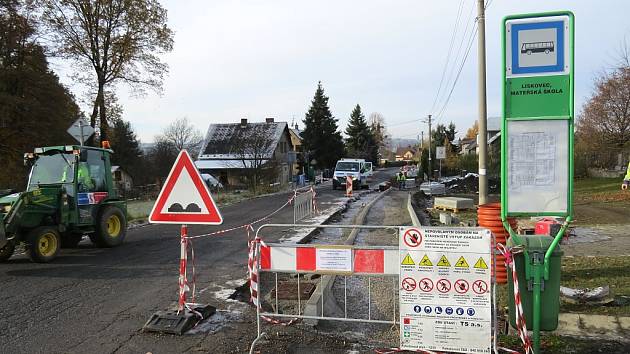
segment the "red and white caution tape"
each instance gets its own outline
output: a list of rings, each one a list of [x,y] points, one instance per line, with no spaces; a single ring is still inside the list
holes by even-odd
[[[266,220],[270,218],[292,203],[295,198],[295,194],[289,198],[287,202],[271,213],[259,219],[253,221],[247,224],[246,224],[231,228],[217,231],[211,233],[203,234],[192,236],[187,236],[187,239],[193,239],[214,236],[223,234],[237,230],[241,229],[245,229],[250,226],[261,222]]]
[[[527,331],[526,322],[522,305],[518,280],[515,266],[511,251],[501,244],[497,244],[497,248],[505,258],[505,264],[512,272],[516,318],[517,329],[520,338],[523,343],[526,354],[534,353],[533,352],[532,344]]]
[[[263,242],[261,238],[257,237],[249,241],[249,253],[248,266],[250,289],[250,302],[260,310],[261,306],[259,295],[259,270],[259,256],[256,251],[259,250],[258,244],[264,247],[268,246]],[[285,326],[291,325],[299,320],[298,318],[291,319],[290,321],[282,321],[265,316],[261,316],[261,319],[273,324],[279,324]],[[248,237],[249,235],[249,228],[248,230]]]

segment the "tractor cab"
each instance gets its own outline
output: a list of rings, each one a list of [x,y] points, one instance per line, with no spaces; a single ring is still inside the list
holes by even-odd
[[[124,240],[126,225],[126,203],[119,199],[112,180],[110,156],[114,152],[110,149],[83,146],[68,145],[38,148],[24,155],[24,164],[31,167],[26,191],[0,198],[0,239],[4,236],[6,243],[4,247],[0,244],[0,261],[10,258],[16,243],[24,242],[31,257],[34,261],[46,262],[53,259],[61,246],[74,247],[80,242],[84,234],[88,234],[91,240],[98,246],[110,247],[118,245]]]

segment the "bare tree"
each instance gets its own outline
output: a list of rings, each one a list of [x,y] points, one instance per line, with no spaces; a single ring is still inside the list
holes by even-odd
[[[199,130],[194,127],[189,121],[187,117],[183,117],[176,120],[169,125],[164,129],[163,133],[159,138],[164,141],[168,142],[178,150],[187,149],[191,151],[195,151],[198,149],[203,138]]]
[[[49,43],[55,54],[63,58],[73,60],[76,64],[75,78],[96,88],[91,117],[91,125],[95,127],[98,116],[102,140],[106,138],[108,124],[105,94],[106,88],[117,82],[124,82],[140,93],[149,88],[160,92],[163,79],[168,70],[168,66],[160,60],[159,55],[172,50],[173,44],[173,33],[167,25],[167,10],[163,8],[157,0],[39,0],[43,9],[42,20],[49,33]]]
[[[252,128],[241,134],[237,142],[232,146],[232,150],[237,157],[241,162],[249,183],[254,193],[257,193],[257,188],[263,177],[273,178],[277,173],[277,169],[273,162],[274,141],[265,129],[258,129]]]
[[[387,149],[391,142],[391,137],[386,128],[385,119],[383,115],[377,112],[370,113],[369,120],[370,129],[372,133],[375,143],[377,149],[378,157],[379,158],[384,155],[384,149]],[[374,162],[378,163],[378,160]]]
[[[596,82],[596,90],[594,94],[585,105],[578,121],[578,133],[591,136],[591,142],[600,141],[605,142],[611,146],[618,147],[623,147],[630,143],[630,67],[627,67],[618,69],[606,76],[599,78]]]

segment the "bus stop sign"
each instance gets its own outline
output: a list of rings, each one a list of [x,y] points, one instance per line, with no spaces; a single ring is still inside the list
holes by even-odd
[[[571,214],[571,202],[573,154],[573,15],[569,12],[507,16],[503,22],[503,89],[504,93],[502,131],[502,215],[553,215],[566,216]]]

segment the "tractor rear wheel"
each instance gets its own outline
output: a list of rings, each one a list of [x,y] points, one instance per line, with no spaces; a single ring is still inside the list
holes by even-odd
[[[55,228],[48,226],[41,226],[30,231],[27,237],[28,241],[28,253],[32,261],[40,263],[44,263],[49,262],[57,256],[61,245],[61,239],[59,233]]]
[[[61,247],[64,248],[76,248],[82,239],[83,238],[83,234],[79,233],[65,233],[61,238]]]
[[[127,224],[125,215],[119,208],[112,206],[106,206],[99,214],[96,226],[96,232],[90,235],[90,239],[99,247],[114,247],[123,243],[126,233]]]
[[[7,260],[13,255],[15,248],[15,243],[13,240],[9,240],[1,249],[0,247],[0,262],[3,262]]]

